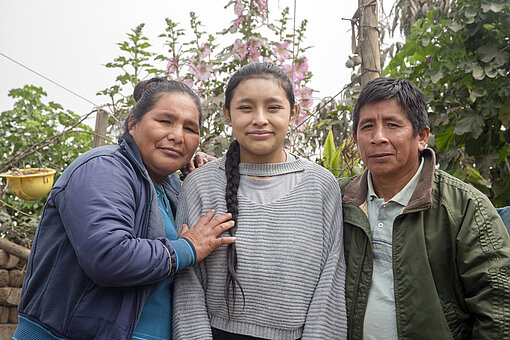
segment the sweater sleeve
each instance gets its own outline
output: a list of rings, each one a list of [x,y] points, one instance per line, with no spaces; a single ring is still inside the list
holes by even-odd
[[[312,339],[347,339],[347,320],[345,300],[345,281],[346,269],[343,245],[343,222],[340,190],[335,181],[334,186],[327,189],[327,196],[324,200],[323,212],[324,216],[325,248],[325,253],[326,259],[315,291],[307,314],[302,337],[303,340]]]
[[[206,276],[207,274],[204,263],[205,260],[192,267],[188,267],[179,272],[175,277],[173,297],[172,320],[172,339],[177,340],[190,340],[194,339],[205,340],[212,339],[211,327],[207,309],[205,293],[203,286],[207,281]],[[191,181],[193,176],[189,176],[184,183],[180,194],[176,217],[176,227],[178,230],[182,229],[182,225],[186,224],[190,227],[196,224],[200,217],[201,211],[201,201],[198,194],[198,191]]]
[[[510,337],[510,238],[501,219],[492,205],[484,195],[480,194],[470,199],[462,217],[461,226],[457,239],[459,255],[457,259],[459,270],[465,290],[464,297],[469,310],[474,318],[473,332],[470,338],[477,339],[506,339]]]
[[[113,157],[94,157],[76,169],[70,178],[64,190],[59,193],[64,199],[55,200],[61,203],[57,206],[68,237],[77,257],[79,263],[88,276],[98,285],[112,287],[127,287],[159,282],[168,276],[174,274],[176,261],[174,249],[170,241],[165,238],[153,240],[137,238],[136,236],[143,222],[136,212],[144,207],[140,206],[149,202],[136,202],[138,190],[145,190],[143,185],[134,174],[127,161]]]

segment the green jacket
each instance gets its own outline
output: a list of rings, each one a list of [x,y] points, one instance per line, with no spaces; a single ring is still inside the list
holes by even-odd
[[[510,339],[510,239],[501,219],[487,197],[471,186],[435,168],[435,157],[432,150],[426,149],[424,153],[425,162],[419,182],[406,208],[394,221],[392,249],[396,317],[399,339]],[[373,260],[372,237],[367,212],[367,171],[354,178],[344,178],[339,180],[343,195],[344,231],[345,254],[347,263],[346,296],[349,332],[348,339],[362,339],[364,317],[372,276]]]

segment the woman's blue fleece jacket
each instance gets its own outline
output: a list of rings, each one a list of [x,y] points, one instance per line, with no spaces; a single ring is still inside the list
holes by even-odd
[[[119,146],[105,146],[88,151],[76,159],[62,174],[52,189],[42,215],[32,247],[19,306],[20,324],[41,326],[56,337],[75,339],[130,339],[143,305],[159,281],[174,274],[177,266],[174,246],[165,236],[165,228],[158,205],[155,191],[135,143],[130,136],[125,134],[119,141]],[[180,185],[178,177],[173,174],[162,183],[175,214]],[[180,263],[180,268],[190,265]],[[181,243],[176,243],[175,248],[179,248]]]

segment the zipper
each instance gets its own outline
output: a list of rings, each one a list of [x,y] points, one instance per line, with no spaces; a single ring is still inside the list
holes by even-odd
[[[152,205],[153,201],[153,197],[152,192],[150,186],[152,184],[149,184],[147,192],[147,196],[149,200],[148,204],[146,204],[146,209],[143,223],[140,234],[140,238],[147,238],[148,228]]]
[[[368,238],[366,238],[363,250],[363,256],[358,274],[358,278],[356,282],[356,286],[355,293],[353,299],[353,306],[350,317],[349,316],[348,320],[354,320],[353,317],[355,313],[357,307],[357,303],[359,288],[359,283],[361,280],[362,272],[364,264],[366,257],[366,253],[368,242]],[[348,327],[349,330],[348,335],[348,339],[352,339],[352,334],[354,327]]]
[[[395,314],[396,317],[397,333],[399,340],[401,336],[401,322],[399,317],[400,313],[400,304],[399,297],[397,293],[396,284],[397,280],[395,278],[395,263],[393,260],[395,257],[395,251],[392,245],[392,264],[393,277],[394,283],[393,282],[394,292]],[[417,208],[409,211],[403,212],[396,216],[393,222],[392,239],[392,244],[396,244],[395,239],[395,232],[394,232],[397,227],[400,227],[405,216],[411,213],[415,213],[426,209],[421,208]]]
[[[131,339],[135,330],[136,326],[137,325],[142,312],[143,306],[139,306],[141,305],[139,300],[139,288],[135,286],[135,304],[136,310],[134,314],[133,312],[133,321],[130,327],[129,334],[129,339]]]

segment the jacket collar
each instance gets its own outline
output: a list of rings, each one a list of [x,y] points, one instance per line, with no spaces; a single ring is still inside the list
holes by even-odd
[[[427,148],[421,153],[424,160],[423,169],[416,188],[407,206],[404,210],[403,213],[413,210],[420,209],[425,209],[431,206],[432,202],[432,186],[434,178],[435,164],[435,155],[432,149]],[[345,193],[343,199],[343,204],[351,204],[357,206],[361,206],[366,200],[368,188],[368,182],[367,178],[368,174],[368,170],[366,169],[361,175],[357,177],[346,186]]]
[[[136,169],[141,173],[145,180],[152,184],[152,180],[151,180],[147,171],[145,167],[139,150],[132,136],[127,133],[125,133],[119,138],[118,143],[120,148]],[[168,195],[170,190],[172,194],[170,198],[177,199],[180,188],[181,183],[179,179],[174,173],[169,176],[163,182],[163,187]]]
[[[119,146],[123,153],[127,156],[130,161],[144,177],[145,179],[150,181],[150,177],[149,177],[143,162],[141,155],[137,146],[132,136],[127,133],[125,133],[119,138],[118,142]]]

